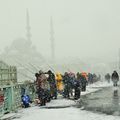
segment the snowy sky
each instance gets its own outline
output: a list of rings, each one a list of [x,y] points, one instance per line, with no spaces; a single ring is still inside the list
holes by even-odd
[[[36,45],[38,50],[43,54],[47,56],[50,55],[50,16],[54,17],[53,18],[55,35],[56,45],[56,56],[59,57],[69,56],[74,57],[79,57],[84,60],[86,58],[97,58],[104,61],[113,61],[118,59],[118,49],[120,46],[120,6],[120,0],[0,0],[0,50],[3,50],[4,47],[9,45],[14,39],[22,37],[26,37],[26,8],[29,8],[30,19],[32,38],[33,44]]]

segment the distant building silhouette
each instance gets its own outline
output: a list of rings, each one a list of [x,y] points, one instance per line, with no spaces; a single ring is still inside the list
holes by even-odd
[[[50,34],[51,48],[51,55],[52,61],[55,61],[55,43],[54,34],[53,21],[52,16],[50,19]]]
[[[26,33],[27,40],[29,45],[31,45],[32,41],[31,43],[31,31],[30,22],[30,18],[28,9],[27,8],[26,15],[26,27],[27,35]]]

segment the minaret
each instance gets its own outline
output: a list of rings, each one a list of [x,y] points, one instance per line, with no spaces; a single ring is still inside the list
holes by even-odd
[[[120,47],[119,49],[119,58],[118,62],[119,74],[120,72]]]
[[[31,34],[30,29],[31,31],[30,22],[30,18],[28,9],[27,8],[26,17],[26,28],[27,32],[26,30],[27,34],[26,35],[28,43],[31,44]]]
[[[51,47],[51,55],[52,61],[55,61],[55,43],[54,34],[53,21],[51,16],[50,21],[50,33]]]

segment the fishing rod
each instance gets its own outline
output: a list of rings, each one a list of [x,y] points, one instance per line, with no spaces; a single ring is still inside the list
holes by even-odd
[[[48,66],[48,67],[54,71],[55,73],[55,70],[46,62],[45,58],[41,55],[40,57],[39,55],[40,59],[42,56],[42,59]],[[30,63],[29,62],[30,65],[38,71],[38,70],[35,66]],[[17,50],[16,46],[15,49]]]
[[[27,63],[26,66],[29,67],[30,66],[31,67],[32,66],[31,70],[33,67],[36,71],[40,71],[34,66],[36,65],[33,65],[33,64],[29,62],[27,66]],[[27,69],[29,68],[25,68]],[[17,49],[16,48],[16,50],[17,50]],[[17,55],[17,57],[18,57],[18,56]],[[21,59],[21,58],[20,57],[20,59]]]
[[[54,73],[55,71],[48,63],[45,58],[41,55],[40,58],[41,56],[43,61]]]
[[[54,72],[56,71],[46,62],[45,58],[41,55],[40,57],[39,55],[40,59],[42,57],[42,59],[50,69]],[[31,66],[37,70],[38,71],[38,69],[36,69],[37,68],[33,65],[31,65]],[[15,49],[17,50],[16,46]]]
[[[25,69],[30,69],[29,66],[26,64],[25,63],[26,67],[27,67],[29,67]],[[32,73],[34,72],[30,70]],[[19,61],[19,63],[20,63],[20,62]],[[22,66],[23,66],[23,65],[22,64]]]
[[[28,63],[27,66],[31,69],[35,71],[33,72],[37,71],[39,70],[37,70],[32,66],[30,66],[32,65]]]
[[[71,72],[71,70],[67,67],[64,65],[65,69],[67,69],[68,72]]]
[[[19,62],[18,61],[16,57],[16,60],[14,59],[16,62],[18,64],[26,69],[31,73],[34,74],[33,71],[29,70],[29,69],[24,67],[24,65],[23,65]],[[7,56],[4,56],[3,60],[4,62],[7,57],[9,52],[9,51],[8,51],[6,55]],[[9,61],[10,61],[10,60],[9,59]],[[12,61],[13,63],[13,60]]]
[[[22,64],[16,60],[14,59],[16,62],[18,64],[23,67],[23,68],[27,70],[31,73],[34,74],[33,71],[32,71],[28,68],[27,68]]]
[[[20,65],[22,66],[30,72],[33,73],[33,71],[29,70],[29,68],[25,68],[24,65],[21,64],[20,62],[19,63],[17,62]],[[14,46],[15,49],[18,50],[18,49]],[[23,54],[25,54],[22,52]],[[18,58],[20,60],[21,58],[20,59]],[[18,56],[17,57],[18,57]],[[26,66],[27,66],[27,65]]]
[[[35,69],[38,71],[40,71],[31,63],[27,63],[30,65]]]
[[[18,73],[24,76],[25,77],[31,79],[29,80],[33,80],[35,79],[25,74],[18,71]]]
[[[54,72],[56,71],[47,63],[46,63],[50,69]]]

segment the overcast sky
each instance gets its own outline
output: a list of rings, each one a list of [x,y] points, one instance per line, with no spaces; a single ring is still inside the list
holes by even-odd
[[[55,36],[56,50],[56,57],[63,57],[68,56],[75,57],[77,56],[84,60],[84,58],[97,58],[103,61],[113,61],[118,59],[118,49],[120,46],[120,0],[0,0],[0,49],[3,50],[3,48],[11,44],[14,39],[22,37],[26,37],[26,9],[29,8],[30,19],[32,38],[33,44],[36,45],[38,50],[43,54],[50,57],[50,16],[54,17],[53,18]]]

